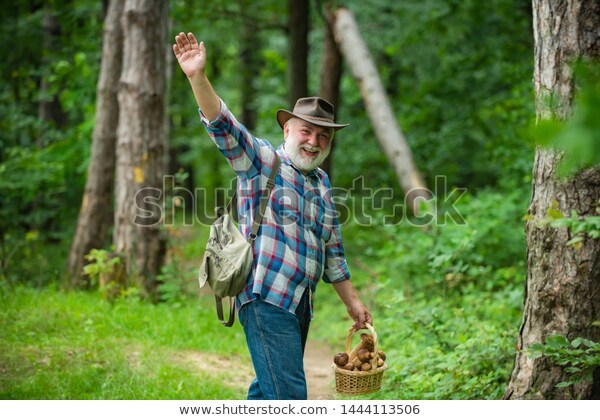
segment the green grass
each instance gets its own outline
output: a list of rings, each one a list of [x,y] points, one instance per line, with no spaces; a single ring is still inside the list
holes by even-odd
[[[102,301],[98,293],[80,292],[61,292],[56,290],[20,287],[10,290],[2,289],[0,323],[2,332],[0,340],[0,398],[7,399],[244,399],[244,386],[234,389],[222,386],[222,378],[208,375],[177,356],[181,351],[195,351],[236,356],[249,361],[240,325],[226,330],[216,321],[212,297],[203,297],[186,300],[175,305],[154,305],[130,299],[123,299],[113,304]]]

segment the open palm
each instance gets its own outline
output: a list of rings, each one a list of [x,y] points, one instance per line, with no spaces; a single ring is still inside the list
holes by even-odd
[[[190,78],[198,74],[203,74],[206,66],[206,50],[203,43],[198,43],[193,33],[184,34],[183,32],[175,37],[176,42],[173,46],[173,50],[183,72]]]

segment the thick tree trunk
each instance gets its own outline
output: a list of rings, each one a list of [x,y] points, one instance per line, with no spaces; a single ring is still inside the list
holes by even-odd
[[[340,84],[342,73],[342,58],[341,53],[334,39],[333,29],[335,16],[332,10],[328,8],[325,12],[324,43],[320,74],[320,96],[331,103],[334,107],[336,114],[339,108]],[[328,175],[331,181],[333,179],[332,168],[332,162],[336,141],[331,142],[331,149],[329,155],[321,167]]]
[[[119,118],[119,107],[117,97],[118,84],[122,68],[123,35],[120,20],[123,9],[123,1],[113,0],[110,4],[104,21],[101,66],[97,88],[96,111],[91,154],[84,193],[75,233],[69,254],[67,271],[70,284],[75,287],[89,286],[87,279],[83,277],[82,270],[85,255],[93,248],[102,248],[107,240],[106,236],[113,223],[112,195],[114,179],[116,135]]]
[[[293,107],[297,99],[308,96],[308,43],[309,21],[309,0],[288,0],[288,7],[289,13],[288,18],[289,38],[288,93],[288,104]]]
[[[167,34],[167,2],[163,0],[126,0],[122,20],[124,35],[124,46],[123,65],[118,96],[120,112],[118,131],[115,194],[115,218],[114,241],[116,251],[125,255],[128,276],[138,285],[145,294],[156,297],[156,277],[164,260],[165,244],[159,224],[163,215],[162,200],[162,183],[165,170],[166,141],[164,123],[166,78],[165,57],[165,45]]]
[[[562,156],[558,152],[537,147],[533,171],[532,194],[529,212],[531,218],[526,227],[528,267],[523,319],[520,331],[514,369],[504,398],[512,399],[533,399],[600,398],[600,375],[596,372],[594,380],[583,382],[567,388],[555,388],[556,384],[568,380],[568,374],[546,358],[532,360],[520,351],[535,343],[543,343],[549,336],[560,334],[570,339],[583,337],[600,342],[600,328],[591,324],[600,318],[600,241],[587,238],[579,250],[565,244],[573,236],[568,230],[540,226],[539,221],[546,216],[553,202],[558,203],[558,210],[568,217],[573,210],[582,216],[594,215],[600,195],[600,167],[579,172],[568,180],[557,180],[556,170]],[[535,56],[534,82],[538,120],[549,118],[567,119],[570,115],[574,92],[574,83],[570,66],[574,59],[600,57],[600,2],[581,0],[533,0]]]
[[[414,211],[417,198],[429,199],[429,193],[413,161],[412,153],[400,128],[384,90],[377,70],[365,43],[362,38],[353,15],[349,10],[340,7],[335,14],[335,23],[334,30],[335,38],[357,81],[369,116],[373,125],[377,138],[396,174],[400,184],[407,195],[406,201],[410,210]]]

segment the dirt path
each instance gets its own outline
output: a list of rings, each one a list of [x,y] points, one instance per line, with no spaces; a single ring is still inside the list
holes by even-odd
[[[254,377],[254,372],[250,363],[244,362],[241,357],[222,356],[211,353],[205,353],[192,351],[178,353],[174,355],[174,362],[192,366],[202,373],[211,375],[222,381],[225,386],[240,389],[245,391]],[[333,353],[327,344],[317,341],[308,340],[305,354],[305,368],[308,390],[308,400],[323,400],[335,398],[334,378],[330,358]],[[231,366],[237,366],[234,373],[230,371]]]
[[[326,343],[308,340],[304,359],[308,390],[308,399],[315,400],[335,399],[335,394],[334,375],[331,366],[332,358],[335,353]]]

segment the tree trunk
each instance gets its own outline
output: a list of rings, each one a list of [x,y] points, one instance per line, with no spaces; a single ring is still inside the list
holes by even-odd
[[[242,112],[241,113],[241,122],[251,131],[255,129],[257,116],[256,107],[256,83],[257,75],[260,74],[261,60],[261,44],[256,21],[246,13],[251,8],[251,4],[250,0],[243,0],[240,2],[241,10],[241,37],[240,42],[241,46],[239,58],[240,59],[241,81],[240,87]]]
[[[38,106],[38,117],[47,124],[43,131],[36,141],[38,147],[43,148],[47,139],[44,132],[49,128],[62,128],[66,123],[67,117],[63,109],[57,94],[53,94],[48,91],[50,87],[47,75],[43,75],[40,82],[40,98]],[[46,57],[57,49],[58,39],[61,34],[61,29],[52,9],[50,5],[45,5],[42,23],[43,36],[43,60],[44,64],[48,65],[49,57]]]
[[[165,243],[159,224],[163,215],[162,196],[162,183],[165,170],[166,139],[164,125],[166,77],[165,57],[165,44],[167,37],[167,2],[163,0],[126,0],[122,20],[124,43],[123,65],[118,96],[120,115],[118,130],[115,194],[115,217],[114,242],[116,251],[125,256],[127,274],[138,286],[144,294],[155,298],[157,290],[156,276],[159,272],[165,253]]]
[[[544,343],[549,336],[560,334],[571,340],[579,336],[600,342],[600,328],[591,324],[600,317],[600,241],[587,238],[579,249],[565,245],[573,234],[564,228],[541,227],[539,222],[555,202],[560,212],[567,216],[574,210],[581,216],[594,215],[600,195],[600,167],[581,171],[567,180],[558,180],[556,170],[561,158],[560,152],[538,147],[536,151],[533,172],[531,204],[528,212],[531,217],[526,226],[527,256],[528,266],[523,318],[519,333],[514,369],[504,397],[510,399],[533,399],[600,398],[600,372],[597,368],[593,379],[565,388],[556,388],[556,384],[567,381],[570,376],[547,358],[531,359],[521,352],[533,343]],[[534,81],[537,119],[557,118],[563,120],[570,117],[574,93],[574,84],[570,64],[577,58],[598,58],[600,54],[600,3],[581,0],[533,0],[535,56]]]
[[[309,9],[309,0],[288,0],[288,7],[289,13],[288,17],[289,39],[288,92],[288,102],[292,108],[299,97],[304,97],[308,96],[308,72],[307,68],[308,56]]]
[[[334,107],[337,117],[337,111],[339,107],[340,88],[340,84],[342,73],[342,58],[341,53],[335,41],[333,31],[334,21],[335,17],[333,11],[328,7],[325,13],[324,41],[320,75],[320,97],[330,102]],[[334,150],[336,143],[334,140],[331,144],[330,153],[321,167],[328,175],[330,180],[333,180],[332,167],[332,162]]]
[[[123,1],[113,0],[109,6],[103,28],[103,43],[100,73],[97,88],[96,111],[91,154],[84,193],[75,233],[69,254],[67,271],[70,284],[75,287],[89,286],[88,279],[83,277],[82,270],[85,255],[95,248],[103,248],[107,233],[113,222],[112,194],[114,181],[116,134],[119,118],[119,107],[117,97],[118,84],[122,68],[123,35],[120,20],[123,9]]]
[[[400,184],[407,196],[406,201],[410,211],[415,211],[417,198],[429,199],[429,193],[413,161],[412,153],[400,128],[384,90],[377,70],[365,43],[362,38],[353,15],[349,10],[340,7],[335,14],[335,23],[334,30],[335,38],[357,81],[369,116],[372,122],[376,136],[396,174]]]

